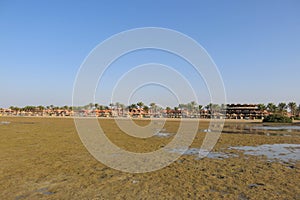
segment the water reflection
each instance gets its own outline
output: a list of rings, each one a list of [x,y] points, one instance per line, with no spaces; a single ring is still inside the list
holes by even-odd
[[[2,121],[1,120],[0,125],[6,125],[12,123],[8,121]]]
[[[246,155],[261,156],[266,156],[270,161],[275,160],[283,161],[284,162],[292,162],[299,161],[300,159],[300,144],[264,144],[266,145],[254,146],[247,146],[231,147],[228,149],[240,150],[244,151],[245,156]]]
[[[158,132],[153,135],[156,137],[160,137],[164,138],[169,137],[173,134],[165,132],[164,132]]]
[[[300,144],[263,144],[265,145],[255,146],[244,146],[230,147],[227,149],[232,150],[236,150],[243,151],[244,155],[261,156],[266,156],[269,161],[278,161],[286,163],[293,163],[299,161],[300,161]],[[194,156],[196,160],[203,157],[202,154],[206,155],[206,151],[200,148],[187,148],[189,149],[182,148],[179,148],[175,149],[168,149],[167,151],[171,153],[178,153],[178,154]],[[238,157],[238,155],[233,153],[233,152],[228,153],[224,152],[209,152],[206,157],[208,158],[215,159],[226,159],[231,158]]]
[[[208,154],[207,150],[206,150],[199,148],[191,148],[187,149],[181,148],[177,148],[179,149],[173,149],[167,150],[172,153],[176,153],[184,155],[188,155],[195,156],[196,159],[204,157],[200,155],[208,155],[205,157],[209,158],[218,159],[223,159],[233,157],[237,157],[237,155],[236,154],[220,152],[209,152]]]
[[[300,126],[256,126],[254,127],[253,128],[253,129],[266,130],[283,130],[294,131],[292,130],[300,131]]]
[[[226,124],[223,129],[222,133],[235,134],[255,134],[271,136],[291,136],[291,132],[294,136],[300,136],[300,126],[298,125],[277,125],[251,124],[237,123],[234,123],[230,124]]]

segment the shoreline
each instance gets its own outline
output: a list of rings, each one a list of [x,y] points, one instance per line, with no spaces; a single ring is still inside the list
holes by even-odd
[[[151,120],[158,121],[200,121],[204,122],[217,121],[224,122],[222,121],[229,122],[252,122],[250,123],[258,122],[262,122],[262,120],[258,119],[257,120],[243,119],[206,119],[200,118],[202,119],[196,118],[130,118],[106,117],[86,117],[68,116],[0,116],[0,120],[2,118],[33,118],[60,119],[89,119],[108,120],[114,120],[112,119],[119,120],[132,120],[149,121],[153,121]]]
[[[129,118],[107,117],[87,117],[67,116],[0,116],[0,120],[2,118],[32,118],[59,119],[89,119],[108,120],[114,120],[112,119],[119,120],[131,120],[146,121],[150,121],[154,120],[155,121],[191,121],[208,122],[212,121],[216,122],[218,121],[227,123],[225,122],[233,123],[231,122],[240,123],[263,123],[261,119],[254,119],[256,120],[250,119],[218,119],[190,118]],[[300,123],[300,120],[295,120],[291,123],[295,124],[296,123]]]

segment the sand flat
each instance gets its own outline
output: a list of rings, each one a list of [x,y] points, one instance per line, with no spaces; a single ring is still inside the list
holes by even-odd
[[[271,162],[263,156],[256,156],[246,155],[240,151],[228,148],[232,146],[255,146],[267,144],[300,144],[300,139],[297,132],[289,132],[290,137],[278,135],[256,134],[237,132],[230,134],[230,127],[220,138],[213,151],[215,152],[232,153],[239,156],[230,157],[223,159],[205,158],[198,161],[194,156],[184,155],[170,165],[158,171],[140,174],[134,174],[126,173],[109,168],[93,158],[84,147],[79,138],[74,125],[73,119],[68,118],[0,117],[0,121],[11,122],[0,125],[0,199],[137,199],[222,199],[300,199],[300,175],[300,162],[293,163]],[[116,125],[112,119],[99,119],[100,123],[110,140],[123,149],[136,152],[150,152],[160,148],[171,141],[173,137],[154,137],[147,139],[134,138],[123,133]],[[200,148],[206,133],[201,131],[208,128],[208,121],[201,121],[198,134],[190,148]],[[171,120],[166,122],[164,127],[166,133],[176,133],[179,124],[179,120]],[[136,120],[137,124],[144,126],[148,124],[148,120]],[[252,126],[251,121],[237,122]],[[235,121],[226,121],[231,125]]]

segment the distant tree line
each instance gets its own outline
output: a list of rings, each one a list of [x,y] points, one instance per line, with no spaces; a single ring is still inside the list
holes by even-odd
[[[297,107],[297,103],[295,102],[291,102],[287,103],[283,102],[281,102],[277,105],[273,103],[269,103],[265,105],[266,104],[258,104],[259,110],[266,110],[272,113],[278,113],[276,114],[286,115],[288,111],[289,110],[292,116],[294,116],[299,115],[300,111],[300,103]]]
[[[8,108],[14,111],[20,111],[31,112],[35,112],[42,111],[47,109],[48,110],[73,110],[73,107],[71,106],[66,106],[68,105],[62,106],[56,106],[52,105],[46,106],[38,105],[40,106],[25,106],[23,107],[11,106]]]
[[[125,110],[138,109],[142,109],[146,112],[150,112],[154,113],[158,112],[162,110],[172,111],[184,110],[188,111],[192,113],[195,112],[199,112],[203,110],[207,110],[211,113],[226,111],[226,104],[215,104],[211,103],[205,106],[198,104],[194,101],[184,104],[180,104],[172,108],[168,106],[164,108],[160,106],[153,102],[148,105],[142,102],[138,102],[134,104],[128,105],[123,104],[119,102],[111,103],[107,106],[108,105],[101,105],[97,103],[90,103],[86,105],[82,106],[56,106],[52,105],[46,106],[38,105],[40,106],[27,106],[23,107],[11,106],[9,108],[14,111],[36,112],[46,110],[44,109],[51,110],[60,110],[58,109],[65,110],[73,111],[84,110],[109,110],[107,109],[116,110]],[[295,102],[291,102],[287,103],[281,102],[277,105],[273,103],[263,104],[258,104],[258,109],[261,111],[267,111],[271,113],[281,114],[282,115],[286,115],[289,111],[292,116],[299,116],[300,112],[300,106]]]

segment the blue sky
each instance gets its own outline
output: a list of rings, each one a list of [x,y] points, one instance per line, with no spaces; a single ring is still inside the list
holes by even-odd
[[[300,66],[300,2],[296,0],[278,1],[274,0],[270,1],[164,1],[29,1],[1,0],[0,5],[0,107],[32,105],[63,105],[72,103],[72,93],[74,80],[81,64],[92,49],[101,42],[113,35],[129,29],[144,27],[162,27],[176,30],[185,34],[194,39],[206,49],[218,67],[223,79],[226,89],[228,103],[260,103],[290,101],[300,102],[299,84]],[[193,73],[170,56],[151,51],[136,54],[136,58],[121,59],[107,73],[105,85],[101,85],[97,91],[96,100],[106,105],[110,100],[109,92],[115,83],[110,75],[121,74],[132,65],[155,61],[177,66],[178,70],[186,75],[197,89],[197,95],[200,104],[205,104],[209,102],[203,82],[192,77]],[[153,101],[163,104],[176,104],[169,95],[163,95],[162,87],[150,86],[136,92],[132,101],[142,100],[147,103]]]

